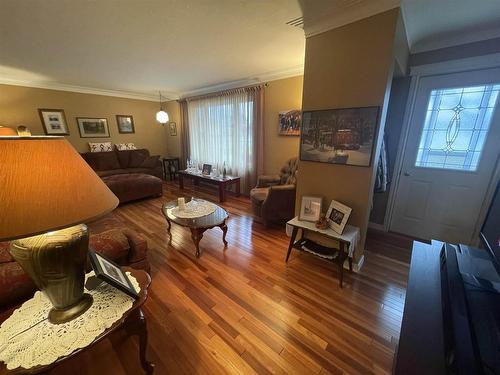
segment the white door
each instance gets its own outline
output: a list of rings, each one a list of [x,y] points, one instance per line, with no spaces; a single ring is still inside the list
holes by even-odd
[[[470,244],[474,241],[473,234],[485,195],[495,170],[500,148],[500,100],[500,69],[487,69],[485,70],[425,77],[420,79],[416,94],[414,110],[408,135],[390,228],[393,231],[424,239],[436,239],[448,242]]]

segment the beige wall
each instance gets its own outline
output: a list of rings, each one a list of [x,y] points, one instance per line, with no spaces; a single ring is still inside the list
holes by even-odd
[[[382,106],[381,125],[379,131],[383,129],[394,59],[393,49],[399,9],[392,10],[306,39],[305,64],[303,98],[303,110],[311,110],[371,106],[377,105]],[[376,161],[370,168],[300,161],[297,192],[297,209],[300,208],[300,200],[303,195],[311,195],[322,196],[325,211],[332,199],[345,203],[353,209],[349,223],[361,227],[362,239],[355,257],[359,259],[363,250],[371,202]],[[373,161],[378,160],[378,146]]]
[[[168,148],[171,138],[168,134],[168,126],[164,127],[155,121],[155,114],[159,108],[158,102],[154,102],[80,93],[5,85],[0,85],[0,125],[14,127],[22,124],[28,126],[33,134],[45,134],[38,112],[38,108],[64,109],[70,133],[68,139],[79,152],[88,151],[88,141],[109,141],[113,143],[134,142],[138,148],[148,148],[152,154],[166,155],[170,152]],[[76,121],[76,117],[107,117],[110,134],[110,138],[80,138]],[[133,116],[135,128],[135,134],[119,134],[116,121],[116,114],[124,114]],[[174,102],[169,102],[166,109],[170,116],[171,121],[179,121],[178,103]]]
[[[264,174],[276,174],[288,159],[298,156],[299,144],[299,136],[282,136],[278,135],[279,128],[278,115],[281,111],[293,109],[301,109],[302,101],[303,76],[292,77],[269,82],[265,90],[264,117]]]

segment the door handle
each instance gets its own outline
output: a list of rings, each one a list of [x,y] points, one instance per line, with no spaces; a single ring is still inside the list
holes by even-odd
[[[409,177],[407,176],[411,176],[411,174],[409,172],[405,171],[404,174],[404,176]]]

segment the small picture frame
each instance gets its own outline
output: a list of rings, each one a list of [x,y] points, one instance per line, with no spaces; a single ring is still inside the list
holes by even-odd
[[[65,115],[64,110],[60,109],[48,109],[42,108],[38,110],[39,114],[44,130],[47,135],[56,135],[60,136],[65,135],[69,135],[69,131]]]
[[[96,276],[114,287],[122,291],[136,300],[139,296],[126,274],[118,265],[92,250],[89,249],[89,258]]]
[[[326,216],[329,225],[331,229],[340,234],[342,234],[344,229],[346,225],[352,210],[351,208],[337,201],[332,200],[328,209]]]
[[[315,222],[319,220],[321,214],[322,204],[322,197],[306,196],[302,196],[301,204],[299,216],[299,220],[306,221]]]
[[[122,134],[131,134],[135,133],[135,129],[134,125],[133,116],[131,115],[116,115],[117,124],[119,133]]]
[[[211,174],[212,166],[213,165],[207,164],[203,164],[202,173],[202,174],[207,176]]]
[[[176,123],[174,122],[170,122],[169,125],[170,136],[177,136],[177,130]]]
[[[81,138],[108,138],[110,137],[108,125],[106,118],[88,118],[78,117],[76,118]]]

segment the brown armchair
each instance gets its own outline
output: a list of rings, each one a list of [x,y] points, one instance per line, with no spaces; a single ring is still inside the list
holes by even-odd
[[[254,214],[260,218],[266,226],[270,222],[281,222],[289,220],[295,216],[296,172],[297,174],[298,161],[296,157],[287,161],[286,165],[282,167],[279,175],[258,176],[257,186],[251,190],[250,195]]]

